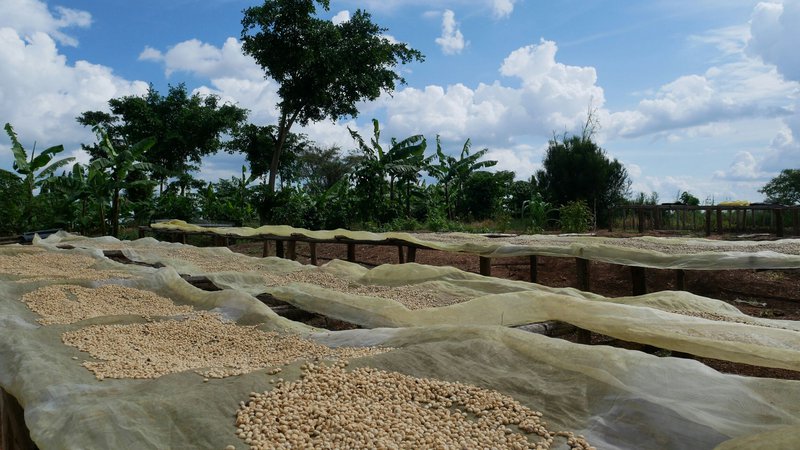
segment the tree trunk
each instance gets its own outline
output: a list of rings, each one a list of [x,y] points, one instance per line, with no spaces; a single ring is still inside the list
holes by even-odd
[[[448,220],[453,220],[451,206],[450,201],[449,188],[447,183],[444,183],[445,200],[447,217]]]
[[[112,224],[112,235],[117,238],[119,231],[119,223],[120,207],[119,203],[120,189],[115,187],[114,194],[112,200],[112,218],[111,216]]]
[[[282,113],[279,125],[278,139],[273,153],[269,171],[269,179],[268,186],[271,193],[275,192],[275,184],[279,167],[280,159],[284,145],[290,129],[299,111],[297,111],[292,118],[288,118],[285,112]]]
[[[395,194],[394,183],[395,179],[393,175],[390,175],[390,205],[393,209],[395,206],[394,202],[395,198]]]

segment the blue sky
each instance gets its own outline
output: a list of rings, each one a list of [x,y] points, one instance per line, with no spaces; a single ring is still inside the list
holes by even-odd
[[[359,117],[334,123],[328,121],[297,130],[324,145],[353,148],[346,126],[368,133],[373,116],[381,121],[385,138],[422,133],[432,142],[439,133],[447,150],[455,153],[469,137],[476,148],[489,148],[489,157],[498,160],[497,169],[515,171],[519,178],[527,178],[540,167],[548,139],[554,134],[578,129],[590,104],[596,108],[601,127],[596,137],[608,154],[626,165],[635,191],[658,192],[662,201],[672,201],[685,189],[702,199],[761,201],[758,189],[783,168],[800,168],[800,53],[793,47],[800,39],[800,0],[749,1],[737,0],[562,0],[331,0],[331,9],[320,16],[341,21],[357,9],[367,9],[392,37],[424,52],[427,60],[402,68],[408,84],[372,103],[362,105]],[[252,123],[275,124],[276,85],[239,48],[241,10],[258,2],[235,0],[1,0],[0,5],[0,123],[12,122],[26,146],[64,144],[70,153],[85,161],[79,143],[93,141],[92,133],[76,124],[75,117],[85,110],[106,109],[109,98],[142,94],[150,82],[164,94],[169,84],[185,82],[192,91],[215,95],[249,109]],[[244,159],[236,155],[219,154],[206,160],[199,177],[212,180],[237,174]],[[0,137],[0,167],[11,168],[9,141]]]

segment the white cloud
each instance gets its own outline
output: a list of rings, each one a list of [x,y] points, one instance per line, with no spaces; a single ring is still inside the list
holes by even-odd
[[[167,77],[176,72],[187,72],[212,79],[232,75],[249,79],[263,78],[263,72],[251,57],[244,54],[241,49],[241,43],[236,39],[231,37],[226,40],[221,48],[193,39],[181,42],[170,48],[165,53],[148,46],[139,55],[140,60],[159,62],[163,62],[165,66],[165,72]]]
[[[85,28],[90,26],[92,19],[88,12],[57,6],[54,11],[50,11],[46,3],[39,0],[1,0],[0,5],[0,28],[11,27],[22,36],[28,36],[39,32],[46,33],[63,45],[76,46],[78,43],[76,39],[66,34],[62,30],[66,28],[76,27]]]
[[[528,145],[523,144],[508,148],[492,148],[485,156],[484,160],[496,160],[497,164],[490,170],[503,171],[513,171],[518,179],[529,179],[541,166],[544,153],[544,148],[538,148]]]
[[[350,14],[348,10],[342,10],[334,16],[331,20],[335,25],[338,25],[342,23],[349,22],[350,18]]]
[[[458,27],[458,24],[455,20],[455,13],[451,10],[445,10],[442,16],[442,35],[434,41],[438,44],[444,54],[449,55],[458,54],[462,52],[466,45],[463,34]]]
[[[0,117],[14,126],[25,146],[32,146],[34,141],[38,142],[37,147],[54,145],[63,143],[68,150],[79,147],[79,142],[90,142],[94,140],[90,130],[85,129],[75,121],[75,117],[86,110],[107,110],[107,103],[110,98],[128,95],[139,95],[146,92],[148,85],[140,81],[129,81],[115,75],[110,68],[80,60],[70,65],[65,56],[59,53],[54,40],[44,32],[35,32],[24,38],[11,28],[0,28],[0,85],[5,87],[0,95]]]
[[[509,17],[513,11],[514,5],[518,0],[491,0],[491,4],[493,17],[499,19]]]
[[[741,151],[736,154],[733,161],[726,170],[721,170],[715,171],[713,177],[717,179],[736,181],[741,181],[762,180],[769,179],[769,174],[765,174],[760,171],[760,163],[753,154],[747,151]]]
[[[776,65],[779,72],[788,79],[800,81],[800,54],[797,50],[797,43],[800,39],[800,0],[785,0],[779,3],[771,2],[760,2],[755,6],[750,23],[750,38],[746,50],[749,55],[760,57],[764,62]]]
[[[609,113],[606,129],[611,136],[634,137],[678,130],[682,132],[692,128],[720,122],[752,117],[778,117],[792,114],[791,98],[800,93],[800,84],[783,80],[774,68],[753,60],[741,60],[708,69],[703,75],[686,75],[662,86],[655,95],[640,102],[635,109]]]

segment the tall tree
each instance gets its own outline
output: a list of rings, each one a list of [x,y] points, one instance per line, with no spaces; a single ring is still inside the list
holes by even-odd
[[[162,187],[167,179],[196,169],[202,158],[218,151],[222,146],[221,137],[237,129],[247,117],[247,111],[234,105],[222,104],[219,98],[212,95],[202,96],[197,94],[190,95],[182,82],[176,86],[170,86],[167,95],[163,96],[151,85],[144,96],[129,96],[108,100],[111,114],[101,111],[88,111],[81,114],[76,120],[84,126],[102,126],[113,146],[121,147],[130,146],[152,136],[157,141],[144,156],[146,161],[164,170],[154,175]],[[84,147],[94,157],[101,156],[99,144]]]
[[[617,159],[609,160],[604,151],[585,132],[583,136],[569,136],[565,134],[560,140],[555,137],[550,141],[543,163],[543,168],[536,173],[537,183],[546,200],[555,205],[564,205],[572,201],[583,200],[595,213],[598,224],[603,225],[607,219],[607,211],[609,207],[623,201],[629,191],[630,185],[626,169]]]
[[[275,125],[259,126],[252,124],[248,124],[241,127],[235,132],[234,136],[225,146],[229,153],[238,152],[244,154],[250,168],[253,177],[268,177],[272,169],[271,164],[276,148],[278,129]],[[289,132],[285,139],[283,156],[277,169],[277,174],[284,184],[292,183],[299,174],[298,157],[307,149],[310,144],[305,135]]]
[[[766,195],[767,201],[787,205],[794,205],[800,203],[800,169],[785,169],[777,176],[771,180],[762,188],[758,191]]]
[[[296,124],[302,125],[327,119],[335,121],[346,116],[358,116],[357,104],[362,101],[374,100],[383,92],[392,92],[397,82],[404,83],[404,79],[395,71],[399,65],[423,60],[422,54],[404,44],[391,41],[384,33],[386,29],[373,23],[369,14],[358,9],[348,21],[338,24],[316,17],[318,3],[325,11],[329,10],[329,0],[266,0],[263,5],[247,8],[242,19],[242,46],[245,53],[251,56],[278,85],[278,94],[282,100],[277,104],[280,112],[270,167],[268,188],[273,191],[280,161],[290,129]]]

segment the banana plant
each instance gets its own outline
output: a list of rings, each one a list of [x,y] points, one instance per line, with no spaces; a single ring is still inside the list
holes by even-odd
[[[6,123],[4,128],[10,139],[12,144],[11,148],[14,159],[13,168],[23,181],[26,191],[23,211],[23,225],[28,226],[35,223],[34,217],[34,192],[43,185],[46,180],[54,175],[55,171],[73,161],[75,157],[70,157],[51,162],[56,155],[64,151],[63,145],[51,146],[36,156],[35,143],[29,158],[26,151],[19,141],[18,137],[10,123]]]
[[[399,141],[393,137],[390,141],[391,147],[385,151],[380,143],[380,127],[377,119],[373,119],[373,135],[368,145],[358,133],[349,129],[350,134],[366,157],[369,167],[381,181],[389,177],[390,204],[394,205],[395,195],[395,181],[400,180],[407,180],[413,175],[414,180],[419,172],[423,167],[424,155],[427,144],[423,135],[414,135]],[[381,199],[384,194],[384,183],[381,183],[380,190]]]
[[[458,159],[452,156],[445,154],[441,146],[440,138],[437,134],[436,141],[437,148],[436,155],[439,164],[429,166],[428,171],[430,175],[437,179],[443,188],[448,219],[452,221],[454,217],[451,199],[452,191],[456,190],[456,196],[460,195],[463,189],[463,185],[472,173],[482,168],[487,168],[496,165],[498,161],[490,160],[479,161],[488,151],[487,147],[475,153],[471,154],[471,140],[467,139],[463,146]]]
[[[106,130],[99,126],[93,128],[98,138],[100,150],[104,156],[94,160],[91,164],[95,169],[106,172],[110,178],[109,182],[111,194],[111,224],[113,236],[118,236],[119,232],[120,206],[120,191],[132,185],[127,180],[128,175],[134,171],[154,171],[158,169],[154,164],[143,162],[144,153],[156,143],[155,137],[146,138],[128,147],[119,149],[115,148]],[[151,183],[148,179],[143,183]],[[143,182],[135,182],[140,184]]]

